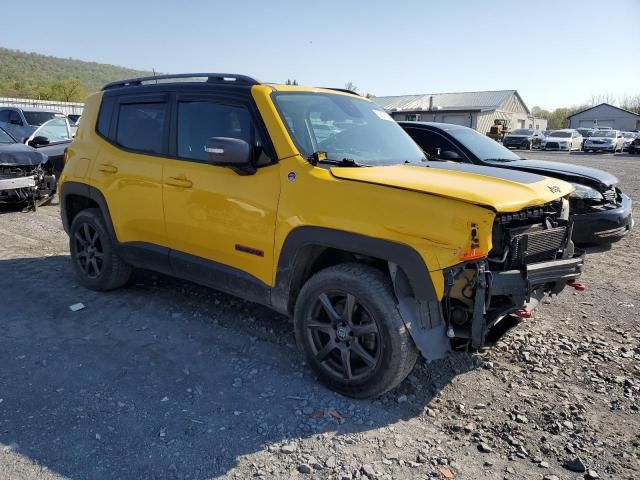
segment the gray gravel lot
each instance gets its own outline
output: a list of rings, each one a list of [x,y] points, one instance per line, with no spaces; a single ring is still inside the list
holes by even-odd
[[[535,317],[508,330],[493,347],[478,353],[457,353],[450,359],[427,366],[422,363],[398,389],[374,401],[351,401],[322,387],[302,363],[287,319],[269,310],[199,286],[146,272],[138,272],[130,287],[102,295],[81,288],[72,276],[66,236],[60,224],[57,204],[30,213],[2,210],[0,225],[0,479],[130,479],[287,478],[491,478],[524,479],[640,478],[640,333],[637,311],[640,305],[640,235],[636,230],[609,250],[591,252],[583,279],[589,289],[581,294],[569,289],[542,304]],[[620,178],[622,187],[633,198],[640,199],[640,156],[527,152],[527,157],[571,162],[609,170]],[[83,302],[87,308],[71,313],[69,305]]]

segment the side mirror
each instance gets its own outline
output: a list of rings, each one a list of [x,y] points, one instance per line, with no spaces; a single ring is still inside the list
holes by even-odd
[[[451,161],[461,160],[461,157],[457,152],[449,150],[445,150],[440,153],[439,158],[443,160],[453,160]]]
[[[237,172],[243,174],[250,174],[255,173],[255,168],[251,163],[251,146],[245,141],[240,139],[224,137],[212,137],[207,142],[205,149],[208,156],[208,162],[213,165],[231,167]]]
[[[17,118],[11,118],[9,122],[10,124],[15,125],[22,126],[23,124],[21,120]]]
[[[29,143],[29,145],[35,148],[45,146],[50,144],[50,140],[46,137],[42,136],[35,136]]]

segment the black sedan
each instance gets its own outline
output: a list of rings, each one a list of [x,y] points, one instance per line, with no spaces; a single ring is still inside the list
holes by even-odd
[[[426,122],[398,122],[433,161],[450,161],[526,171],[564,180],[573,184],[577,190],[570,195],[570,204],[573,221],[573,241],[579,245],[612,243],[620,239],[633,227],[632,200],[619,189],[617,178],[605,171],[565,163],[522,159],[513,152],[494,141],[470,128],[450,124]]]
[[[531,129],[515,129],[507,134],[503,139],[503,145],[508,148],[527,149],[540,148],[542,140],[544,136],[541,130]]]

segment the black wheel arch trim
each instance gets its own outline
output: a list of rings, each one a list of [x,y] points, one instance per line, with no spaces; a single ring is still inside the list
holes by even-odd
[[[70,230],[71,222],[67,215],[68,206],[67,203],[69,195],[75,195],[86,198],[95,202],[98,206],[106,223],[106,227],[114,240],[117,240],[108,205],[104,196],[100,190],[88,184],[78,182],[68,181],[63,183],[60,192],[60,198],[61,216],[63,227],[68,234]]]
[[[271,296],[271,304],[275,309],[284,313],[291,313],[290,301],[292,290],[295,286],[296,278],[307,259],[298,256],[308,247],[332,248],[355,254],[364,255],[381,259],[396,264],[404,272],[408,279],[414,294],[418,300],[431,301],[437,300],[437,295],[426,264],[417,251],[408,245],[384,239],[376,238],[346,231],[314,226],[301,226],[292,230],[286,238],[282,247],[278,261],[275,284]]]

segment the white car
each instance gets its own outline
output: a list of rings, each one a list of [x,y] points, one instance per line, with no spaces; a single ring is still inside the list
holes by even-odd
[[[573,150],[580,150],[582,144],[583,138],[577,130],[573,129],[565,129],[561,130],[556,130],[549,133],[549,135],[544,138],[541,144],[541,148],[544,150],[563,150],[571,152]]]
[[[623,137],[620,131],[616,130],[606,130],[597,130],[591,134],[591,136],[585,141],[583,149],[585,152],[609,151],[614,153],[618,151],[622,151],[624,147]]]
[[[636,139],[638,134],[637,134],[633,132],[621,132],[623,139],[623,151],[626,151],[631,144]]]

